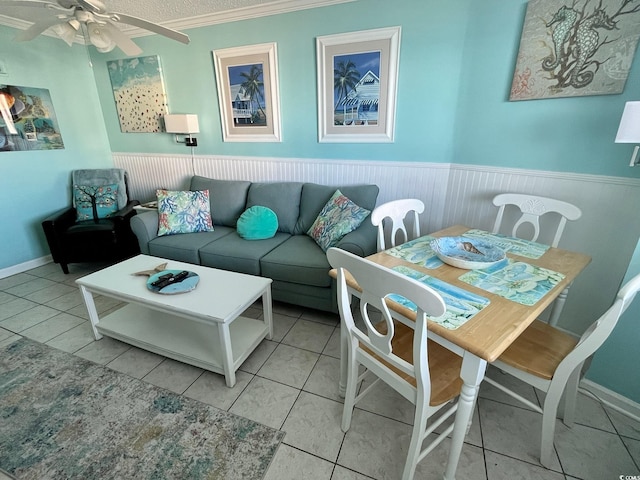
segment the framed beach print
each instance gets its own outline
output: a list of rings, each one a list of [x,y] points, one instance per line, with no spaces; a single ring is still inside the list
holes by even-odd
[[[222,122],[223,142],[281,142],[280,106],[277,67],[277,52],[276,43],[263,44],[222,49],[213,51],[218,96]]]
[[[377,143],[394,142],[395,113],[397,82],[401,29],[399,26],[363,31],[317,37],[318,111],[319,142],[352,143]]]

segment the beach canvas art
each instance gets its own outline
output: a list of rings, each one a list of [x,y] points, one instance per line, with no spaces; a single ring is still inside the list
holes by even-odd
[[[58,124],[50,93],[47,89],[10,85],[0,85],[0,152],[32,150],[45,150],[64,149],[64,145]]]
[[[159,57],[155,56],[140,57],[109,61],[107,65],[115,100],[117,111],[122,132],[128,133],[133,132],[163,132],[162,116],[168,112],[166,94]]]
[[[559,97],[570,97],[621,93],[624,88],[638,42],[640,25],[640,3],[629,0],[531,0],[528,4],[510,95],[510,101]]]

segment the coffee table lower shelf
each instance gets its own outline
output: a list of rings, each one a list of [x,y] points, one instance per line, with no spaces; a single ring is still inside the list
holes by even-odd
[[[170,358],[221,374],[225,374],[222,356],[221,342],[217,324],[207,324],[134,304],[129,304],[104,317],[101,317],[95,327],[101,334]],[[235,372],[257,346],[268,334],[268,328],[263,321],[239,316],[229,325],[233,363],[231,371]]]

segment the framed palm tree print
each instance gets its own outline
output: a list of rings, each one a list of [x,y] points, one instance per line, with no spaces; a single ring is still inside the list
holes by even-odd
[[[279,93],[277,69],[277,51],[275,42],[263,44],[222,49],[213,51],[217,88],[221,117],[223,141],[228,142],[281,142],[281,128],[279,108]]]
[[[352,143],[377,143],[394,141],[396,96],[399,52],[401,27],[389,27],[378,29],[317,37],[318,105],[319,142]]]

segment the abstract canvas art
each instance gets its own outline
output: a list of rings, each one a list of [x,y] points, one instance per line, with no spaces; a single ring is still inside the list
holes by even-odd
[[[167,99],[158,55],[108,61],[107,66],[111,82],[121,129],[124,133],[137,132],[163,132],[162,116],[167,113]]]
[[[617,94],[623,91],[639,38],[640,28],[640,4],[632,0],[531,0],[528,5],[510,95],[510,101],[548,98],[611,94]]]
[[[32,150],[44,150],[65,149],[58,125],[49,90],[45,89],[10,85],[0,85],[0,152]]]

